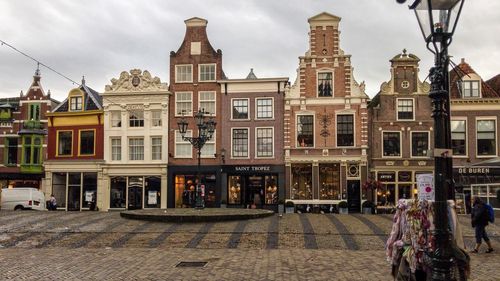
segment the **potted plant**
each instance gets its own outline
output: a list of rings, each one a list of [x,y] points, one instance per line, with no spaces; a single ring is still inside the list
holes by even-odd
[[[220,208],[227,208],[227,204],[225,199],[222,199],[221,201]]]
[[[348,214],[348,205],[346,201],[340,201],[338,205],[339,213],[340,214]]]
[[[279,199],[278,202],[278,212],[280,215],[284,213],[284,199]]]
[[[293,202],[294,201],[286,201],[285,203],[285,207],[286,213],[294,213],[295,211],[295,206]]]
[[[363,213],[364,214],[373,214],[374,204],[372,201],[368,200],[366,201],[364,201],[362,205]]]

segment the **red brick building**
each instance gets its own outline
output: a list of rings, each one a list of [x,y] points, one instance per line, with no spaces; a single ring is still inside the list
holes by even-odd
[[[19,97],[12,98],[0,99],[0,187],[33,187],[40,188],[42,179],[44,175],[44,169],[43,164],[46,158],[47,152],[47,120],[46,113],[58,104],[58,102],[50,98],[50,90],[46,95],[42,87],[40,71],[37,69],[33,77],[33,81],[26,94],[21,93]]]
[[[368,97],[364,90],[364,84],[358,84],[354,78],[350,57],[340,47],[339,17],[324,12],[309,19],[309,49],[304,56],[299,57],[298,79],[286,94],[284,116],[285,123],[284,132],[285,163],[286,169],[286,198],[300,205],[321,205],[327,209],[329,205],[337,204],[341,201],[347,201],[351,212],[359,212],[364,195],[360,187],[367,178],[368,123],[367,104]]]

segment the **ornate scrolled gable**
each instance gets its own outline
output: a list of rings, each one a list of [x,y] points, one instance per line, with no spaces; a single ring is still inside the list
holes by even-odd
[[[159,77],[152,77],[148,70],[141,71],[140,69],[133,69],[129,72],[125,71],[121,72],[119,79],[114,78],[110,80],[112,85],[105,85],[105,92],[148,92],[162,90],[168,90],[168,87],[166,83],[162,83]]]

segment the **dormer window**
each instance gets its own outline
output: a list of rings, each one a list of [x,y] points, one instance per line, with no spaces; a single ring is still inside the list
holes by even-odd
[[[462,81],[462,98],[480,98],[480,81],[475,80],[472,80],[468,81]]]
[[[83,100],[82,96],[74,96],[70,98],[70,111],[81,111],[82,109],[82,100]]]

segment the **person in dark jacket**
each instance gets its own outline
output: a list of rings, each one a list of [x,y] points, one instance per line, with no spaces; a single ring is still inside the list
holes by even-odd
[[[475,197],[474,200],[471,213],[471,223],[475,230],[476,245],[472,251],[474,253],[478,253],[479,248],[483,239],[488,246],[487,253],[489,253],[493,251],[490,240],[486,232],[485,228],[488,224],[488,211],[484,203],[479,197]]]

